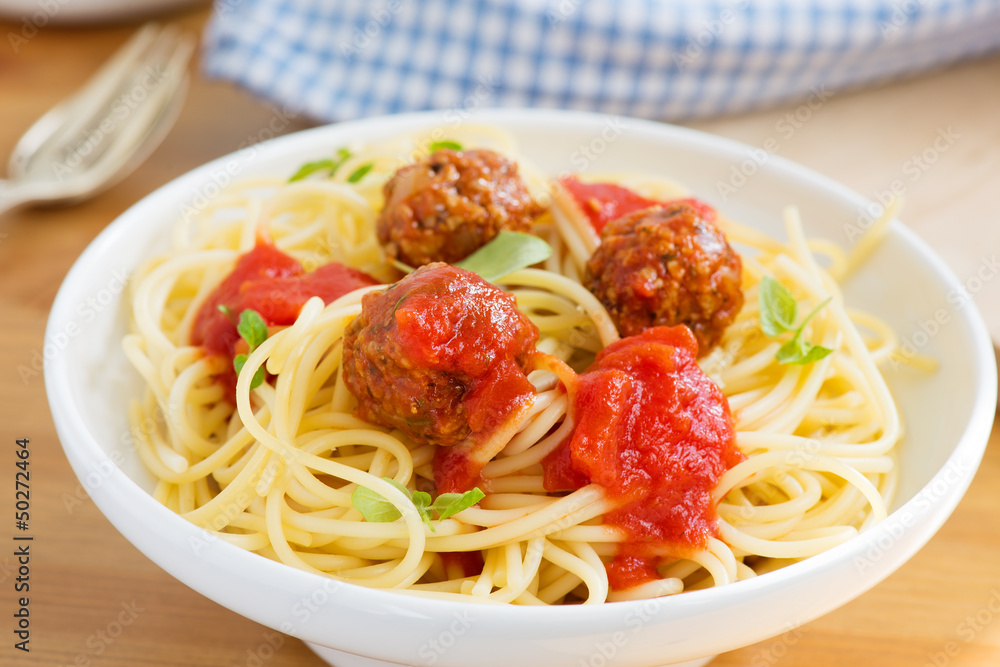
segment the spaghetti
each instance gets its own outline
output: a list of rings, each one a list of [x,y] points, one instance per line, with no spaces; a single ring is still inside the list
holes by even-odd
[[[384,183],[396,170],[428,151],[428,137],[406,137],[375,146],[356,148],[324,179],[246,182],[231,188],[175,234],[172,248],[138,270],[132,285],[132,331],[123,341],[124,350],[147,387],[129,409],[140,458],[157,480],[156,500],[222,539],[293,567],[357,584],[453,599],[522,604],[590,603],[662,596],[736,581],[829,549],[884,518],[898,478],[893,455],[903,429],[894,402],[877,366],[895,350],[896,338],[886,326],[845,306],[837,282],[855,261],[831,244],[807,240],[794,210],[786,212],[786,243],[722,217],[715,223],[741,251],[744,305],[716,345],[697,364],[727,399],[738,450],[707,494],[718,517],[697,549],[658,554],[654,575],[613,586],[607,567],[630,539],[626,530],[605,520],[623,501],[593,480],[572,491],[552,492],[545,487],[545,463],[574,432],[573,401],[568,389],[599,352],[621,339],[606,308],[581,282],[598,239],[571,194],[519,161],[534,199],[552,204],[532,225],[554,250],[542,267],[518,270],[499,281],[537,331],[539,360],[525,369],[531,398],[491,433],[490,457],[481,463],[477,478],[487,494],[478,504],[441,520],[425,521],[414,508],[413,492],[434,490],[436,445],[356,417],[356,401],[341,372],[345,332],[361,313],[364,296],[386,289],[369,283],[340,296],[306,298],[296,317],[248,350],[233,393],[219,378],[229,372],[230,359],[191,342],[199,311],[237,263],[263,239],[308,271],[335,261],[384,283],[399,277],[384,255],[374,230]],[[783,364],[775,357],[790,336],[770,337],[761,328],[760,293],[766,277],[777,280],[804,309],[825,304],[795,333],[833,352],[808,364]],[[399,512],[395,521],[367,521],[351,499],[359,486],[375,493]],[[661,179],[614,178],[643,197],[660,200],[684,196],[679,188]],[[487,128],[455,140],[517,155],[507,136]]]

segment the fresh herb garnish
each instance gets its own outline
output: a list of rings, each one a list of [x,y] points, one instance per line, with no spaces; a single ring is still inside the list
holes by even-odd
[[[248,343],[251,352],[268,338],[268,328],[266,323],[260,314],[254,310],[250,309],[246,309],[241,312],[239,321],[237,325],[237,331],[240,335]]]
[[[494,282],[515,271],[545,260],[551,255],[552,249],[544,240],[531,234],[503,230],[489,242],[459,262],[455,266],[474,272],[488,282]]]
[[[363,486],[358,486],[351,495],[352,505],[361,512],[367,522],[390,522],[400,518],[401,514],[397,507],[385,499],[382,495]]]
[[[769,337],[776,337],[784,333],[795,329],[794,322],[797,310],[797,302],[788,290],[777,280],[766,275],[761,281],[758,287],[759,316],[761,329]]]
[[[396,487],[410,499],[421,519],[434,531],[432,520],[444,520],[474,505],[486,495],[477,487],[463,493],[448,493],[442,494],[432,501],[430,494],[422,491],[411,491],[399,482],[387,477],[382,478]],[[351,495],[352,505],[361,512],[365,519],[370,522],[390,522],[402,517],[399,509],[380,494],[360,485]]]
[[[328,177],[332,177],[340,166],[348,159],[352,156],[351,151],[345,148],[338,149],[336,157],[331,159],[326,159],[305,163],[289,178],[289,182],[293,182],[304,179],[314,173],[326,170]]]
[[[819,360],[830,354],[833,350],[804,340],[802,334],[806,325],[830,300],[829,298],[821,303],[796,327],[794,323],[797,317],[797,302],[788,290],[778,280],[766,275],[760,283],[758,289],[759,320],[762,331],[769,337],[773,338],[788,332],[793,332],[793,336],[782,344],[774,357],[780,363],[787,364],[806,365]]]
[[[232,310],[229,306],[222,304],[217,305],[217,310],[222,313],[236,326],[237,321],[235,316]]]
[[[372,169],[374,165],[372,162],[366,162],[354,170],[347,178],[347,182],[354,184],[362,180]]]
[[[248,352],[236,355],[233,360],[233,365],[237,375],[241,372],[250,354],[268,338],[268,328],[265,320],[257,311],[250,309],[245,309],[240,314],[236,327],[239,334],[248,344]],[[264,379],[264,369],[262,365],[255,373],[250,385],[251,390],[260,386]],[[219,304],[218,309],[233,320],[232,310],[227,306]]]
[[[429,152],[432,153],[442,149],[447,149],[455,151],[459,151],[463,150],[463,146],[458,142],[451,140],[441,140],[437,141],[431,142],[428,148]]]

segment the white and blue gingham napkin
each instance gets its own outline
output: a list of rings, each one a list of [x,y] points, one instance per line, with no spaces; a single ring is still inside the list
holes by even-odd
[[[1000,49],[1000,0],[745,0],[690,2],[667,0],[217,0],[205,40],[204,73],[231,80],[288,109],[328,122],[412,110],[482,107],[552,107],[588,110],[673,121],[744,111],[893,78]]]

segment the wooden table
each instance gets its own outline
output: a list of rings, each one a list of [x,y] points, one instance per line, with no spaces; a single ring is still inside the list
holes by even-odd
[[[56,290],[73,260],[104,226],[141,197],[185,171],[254,140],[308,125],[226,84],[197,78],[176,128],[146,164],[114,188],[88,202],[69,208],[21,210],[0,218],[0,406],[0,436],[9,477],[0,515],[13,520],[15,440],[30,438],[33,542],[30,577],[31,653],[16,651],[12,632],[17,566],[10,543],[0,551],[1,665],[254,665],[262,663],[286,666],[317,666],[323,664],[299,640],[280,636],[209,601],[169,577],[125,541],[86,498],[62,454],[50,417],[41,376],[33,371],[42,348],[45,321]],[[904,219],[939,251],[963,281],[972,280],[1000,248],[1000,121],[1000,58],[994,57],[876,88],[834,94],[822,102],[697,123],[697,127],[762,147],[768,146],[873,198],[894,187],[906,189]],[[967,666],[1000,664],[1000,436],[995,431],[980,472],[956,513],[927,547],[889,579],[847,606],[784,636],[719,657],[714,667],[745,665]],[[76,88],[135,29],[133,25],[71,29],[46,26],[25,42],[0,47],[0,154],[8,155],[18,137],[36,117]],[[1000,280],[981,282],[975,298],[995,333],[1000,333]],[[202,29],[208,10],[196,9],[172,17],[194,33]],[[0,22],[0,35],[22,34],[23,25]]]

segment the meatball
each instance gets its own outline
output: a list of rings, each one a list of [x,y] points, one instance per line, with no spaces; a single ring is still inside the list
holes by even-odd
[[[439,262],[421,267],[384,291],[364,295],[361,314],[350,324],[344,334],[343,375],[346,386],[358,400],[357,416],[373,423],[403,431],[417,443],[449,446],[482,440],[519,408],[530,403],[534,390],[525,373],[539,333],[534,324],[517,309],[513,297],[469,271]]]
[[[652,326],[686,324],[696,336],[701,355],[719,342],[727,326],[732,323],[744,303],[741,285],[741,259],[728,243],[723,234],[694,207],[682,201],[631,213],[609,223],[602,232],[600,244],[586,264],[585,285],[607,308],[621,335],[635,335]]]
[[[464,258],[492,239],[502,230],[527,232],[541,209],[531,198],[518,173],[517,165],[496,152],[486,149],[458,151],[441,149],[417,163],[401,168],[384,186],[385,205],[376,222],[377,234],[389,257],[414,267],[436,261],[454,263]]]

